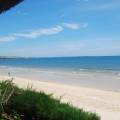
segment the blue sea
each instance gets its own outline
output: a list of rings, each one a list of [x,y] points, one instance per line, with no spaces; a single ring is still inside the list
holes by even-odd
[[[98,70],[103,71],[101,70],[114,71],[120,71],[120,56],[105,56],[101,57],[101,56],[99,57],[65,57],[43,58],[0,58],[0,66],[18,67],[31,68],[49,69],[68,70],[74,71],[85,70]]]
[[[120,91],[120,56],[109,56],[105,57],[68,57],[40,58],[0,58],[0,75],[4,76],[8,76],[9,71],[10,72],[12,77],[20,77],[29,79],[33,80],[37,80],[49,82],[59,83],[78,86],[95,88],[100,89],[111,90]]]

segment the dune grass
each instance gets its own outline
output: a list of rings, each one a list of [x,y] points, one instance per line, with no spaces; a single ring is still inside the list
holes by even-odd
[[[3,81],[5,82],[1,82],[0,85],[1,94],[3,94],[6,89],[6,87],[10,86],[9,89],[10,90],[12,90],[14,87],[14,91],[11,96],[7,102],[8,103],[3,104],[3,108],[4,110],[5,111],[1,112],[1,116],[0,120],[5,120],[5,116],[9,117],[11,120],[100,120],[100,119],[95,113],[87,112],[83,111],[83,110],[72,106],[72,105],[65,103],[61,103],[61,101],[57,99],[54,99],[52,95],[45,94],[44,92],[38,92],[30,88],[25,89],[21,89],[9,81]],[[9,92],[5,94],[10,94],[11,92],[9,91]],[[10,95],[6,95],[8,96]]]

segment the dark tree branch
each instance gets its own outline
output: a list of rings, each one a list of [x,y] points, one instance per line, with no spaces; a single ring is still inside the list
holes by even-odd
[[[18,4],[24,0],[0,0],[0,14],[10,9]]]

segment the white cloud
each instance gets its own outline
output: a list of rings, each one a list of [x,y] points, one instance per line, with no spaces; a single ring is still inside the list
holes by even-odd
[[[17,39],[17,37],[11,35],[11,36],[0,37],[0,42],[4,42],[13,41]]]
[[[57,34],[61,32],[66,28],[67,28],[71,29],[76,30],[80,28],[85,28],[89,25],[86,23],[81,24],[75,23],[63,23],[60,25],[56,25],[55,27],[47,28],[43,28],[35,30],[30,32],[31,31],[27,32],[19,33],[14,33],[10,35],[6,36],[1,36],[0,38],[0,42],[4,42],[13,41],[19,39],[34,39],[40,37],[40,36],[53,35]]]
[[[64,27],[76,30],[82,28],[86,28],[88,25],[88,23],[79,23],[81,24],[77,23],[62,23],[62,24]]]
[[[52,35],[57,34],[62,31],[63,31],[63,28],[60,26],[54,26],[56,27],[48,28],[40,29],[27,33],[18,33],[13,35],[17,37],[30,38],[35,38],[39,37],[43,35]]]
[[[61,26],[57,25],[57,26],[49,28],[45,28],[36,30],[30,32],[16,33],[6,36],[0,37],[0,42],[7,42],[16,40],[21,38],[32,39],[39,38],[37,37],[48,35],[54,35],[59,33],[63,31],[64,28]]]
[[[62,23],[63,26],[71,29],[79,29],[80,27],[81,26],[77,23]]]

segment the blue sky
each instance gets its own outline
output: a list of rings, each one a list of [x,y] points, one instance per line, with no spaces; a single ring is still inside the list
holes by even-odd
[[[15,56],[38,57],[43,57],[64,56],[93,56],[104,55],[102,56],[109,55],[120,55],[120,0],[25,0],[25,1],[9,11],[1,15],[0,16],[0,56]]]

